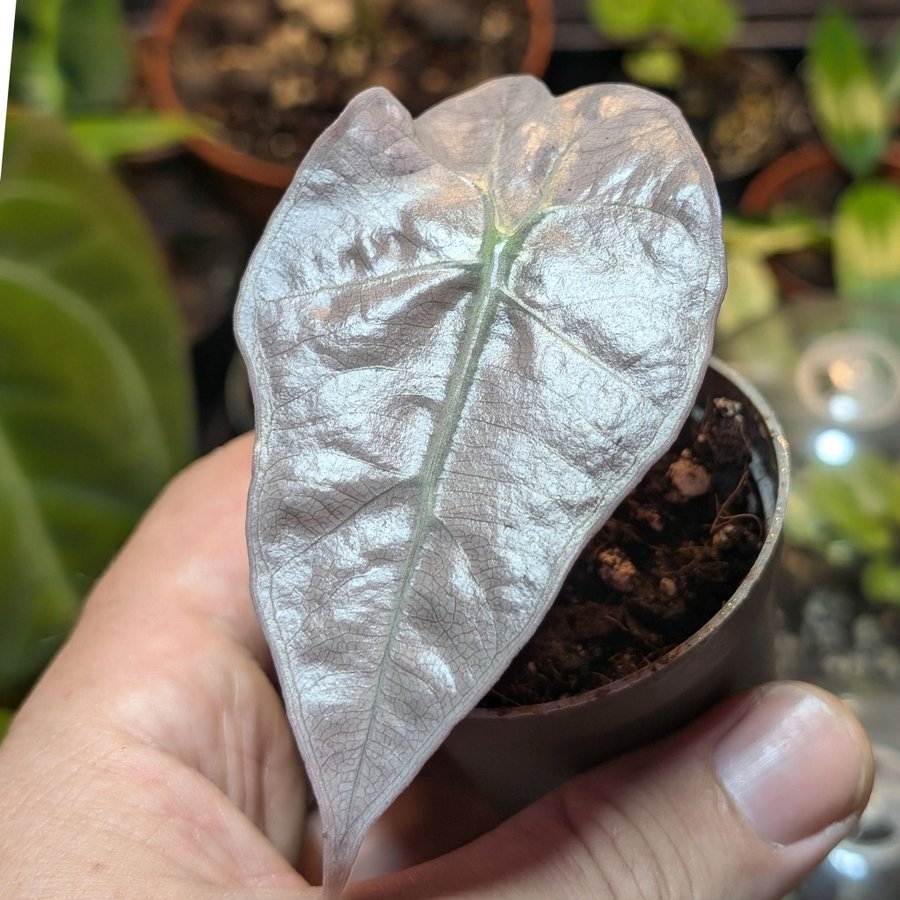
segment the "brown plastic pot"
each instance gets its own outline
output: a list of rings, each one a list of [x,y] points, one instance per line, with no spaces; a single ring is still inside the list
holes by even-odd
[[[187,141],[187,148],[209,165],[220,177],[243,208],[262,217],[268,217],[293,177],[296,167],[271,162],[237,150],[224,141],[213,138],[199,138]],[[163,0],[159,6],[148,37],[142,48],[142,63],[144,79],[151,102],[156,108],[166,111],[182,113],[187,111],[176,90],[171,68],[171,49],[173,41],[187,12],[195,0]],[[519,73],[542,76],[547,68],[553,47],[554,31],[553,0],[527,0],[531,22],[529,37]]]
[[[750,181],[741,198],[739,208],[742,214],[754,217],[766,217],[780,208],[799,208],[830,218],[840,193],[850,184],[851,178],[822,143],[810,143],[785,153],[763,169]],[[833,286],[831,258],[825,249],[811,250],[772,257],[770,264],[783,297],[795,298],[831,290]],[[893,144],[887,150],[881,168],[881,175],[900,184],[900,144]]]
[[[676,729],[722,698],[769,679],[774,675],[774,604],[770,585],[776,568],[788,488],[789,461],[786,441],[770,407],[745,379],[720,362],[712,360],[698,398],[701,404],[709,397],[727,397],[741,401],[750,426],[749,432],[754,443],[750,468],[766,517],[765,539],[754,566],[726,604],[703,628],[659,660],[609,685],[576,696],[533,706],[476,709],[456,726],[443,748],[500,810],[510,814],[575,775],[607,759],[647,743]]]

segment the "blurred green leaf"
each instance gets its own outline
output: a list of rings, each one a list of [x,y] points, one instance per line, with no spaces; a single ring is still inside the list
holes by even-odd
[[[874,171],[882,157],[889,138],[891,125],[889,104],[860,35],[850,19],[843,12],[833,9],[819,15],[813,26],[809,50],[807,75],[812,111],[821,135],[834,153],[854,176],[861,177]]]
[[[58,112],[65,108],[67,88],[58,60],[58,34],[64,0],[18,0],[15,17],[9,89],[10,100],[36,109]]]
[[[869,515],[853,503],[852,495],[845,484],[833,481],[825,490],[821,485],[816,500],[819,510],[823,512],[836,533],[837,539],[846,541],[852,545],[859,555],[864,556],[876,555],[887,552],[891,547],[893,539],[892,529],[884,521]]]
[[[796,211],[780,213],[776,218],[765,220],[750,219],[727,214],[723,221],[723,232],[726,246],[739,253],[764,259],[777,254],[794,252],[828,242],[828,231],[815,217]]]
[[[844,469],[844,477],[857,499],[858,504],[871,515],[880,517],[895,525],[900,524],[900,464],[896,461],[890,461],[882,454],[870,451],[858,454]]]
[[[786,533],[793,542],[816,550],[829,558],[832,549],[838,546],[845,547],[851,561],[868,565],[877,563],[872,570],[873,584],[888,584],[882,561],[892,567],[900,566],[900,559],[896,559],[900,543],[900,516],[897,509],[900,498],[900,464],[872,451],[860,453],[844,466],[832,466],[816,461],[797,472],[793,485],[786,518]],[[880,600],[884,599],[885,590],[876,591]]]
[[[725,49],[736,35],[740,22],[738,10],[731,0],[636,0],[624,3],[619,0],[587,0],[588,17],[597,29],[612,41],[633,42],[652,37],[666,36],[680,46],[702,54],[712,54]],[[662,83],[647,81],[643,83]]]
[[[86,161],[61,125],[48,120],[16,114],[10,117],[0,198],[0,495],[0,568],[5,586],[0,599],[0,702],[10,704],[44,664],[66,632],[80,600],[161,486],[192,454],[193,440],[185,341],[161,263],[143,220],[109,172]]]
[[[587,5],[588,16],[595,27],[604,35],[614,41],[626,42],[641,39],[661,30],[667,20],[667,0],[635,0],[631,2],[623,3],[618,0],[588,0]]]
[[[778,307],[778,293],[777,284],[771,269],[764,258],[756,255],[728,250],[728,287],[717,320],[717,336],[724,337],[734,334],[743,327],[773,312]]]
[[[895,27],[889,35],[886,41],[880,67],[883,93],[889,103],[896,104],[900,99],[900,27]]]
[[[851,541],[863,553],[879,553],[890,549],[893,540],[892,529],[889,523],[885,521],[883,503],[877,492],[863,491],[859,472],[864,463],[863,459],[858,457],[845,466],[831,466],[824,464],[813,464],[808,471],[809,495],[815,504],[819,513],[834,532],[835,537]]]
[[[745,326],[775,311],[779,298],[777,282],[766,260],[773,255],[801,250],[827,241],[826,229],[814,218],[804,214],[790,212],[770,220],[755,220],[732,215],[724,217],[723,230],[728,261],[728,287],[717,322],[717,337],[726,338],[736,333]]]
[[[836,285],[841,296],[854,300],[900,302],[900,188],[891,183],[878,181],[865,181],[850,186],[843,192],[836,207],[833,230],[833,253]]]
[[[697,53],[709,55],[720,52],[728,47],[737,33],[740,21],[737,9],[730,0],[675,0],[667,5],[668,15],[667,28],[679,44]]]
[[[867,563],[863,568],[861,576],[861,585],[864,596],[871,602],[900,605],[900,561],[883,558],[877,558]]]
[[[186,115],[157,113],[150,111],[124,111],[115,113],[77,118],[69,122],[69,127],[87,155],[98,161],[106,163],[112,162],[125,155],[160,150],[193,138],[208,136],[211,130],[202,119]]]
[[[33,109],[61,114],[115,108],[127,102],[133,83],[133,67],[129,40],[120,0],[17,0],[10,86],[11,99]]]
[[[128,101],[133,84],[134,70],[130,41],[125,22],[121,0],[65,0],[61,22],[59,48],[60,63],[69,85],[67,111],[76,113],[122,106]]]
[[[806,480],[800,474],[791,476],[793,481],[789,495],[785,518],[785,532],[789,540],[798,545],[823,551],[833,536],[829,528],[829,523],[823,519],[816,506],[814,499],[810,494]]]
[[[0,741],[1,743],[6,734],[13,717],[13,713],[11,710],[0,708]]]
[[[878,452],[864,450],[843,466],[830,466],[815,461],[798,471],[792,487],[785,525],[787,537],[797,545],[815,550],[830,564],[859,566],[861,591],[869,602],[900,604],[900,561],[896,557],[900,542],[900,464]]]
[[[684,77],[685,70],[681,54],[674,47],[660,46],[634,50],[623,53],[622,66],[629,79],[639,84],[669,89],[676,87]]]

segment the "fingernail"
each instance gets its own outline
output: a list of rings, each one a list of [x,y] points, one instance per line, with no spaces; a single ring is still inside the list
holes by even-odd
[[[758,701],[724,736],[714,751],[714,758],[720,781],[736,807],[765,841],[785,845],[811,836],[852,815],[861,803],[867,779],[866,752],[857,733],[821,696],[799,685],[779,685],[763,690]]]

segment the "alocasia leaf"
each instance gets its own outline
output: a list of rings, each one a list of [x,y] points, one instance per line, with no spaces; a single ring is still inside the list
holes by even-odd
[[[496,678],[541,620],[579,549],[672,440],[687,415],[707,362],[716,311],[725,285],[719,206],[711,174],[676,107],[654,94],[628,86],[589,87],[555,100],[536,79],[499,79],[440,105],[415,120],[382,88],[361,94],[314,146],[268,227],[242,284],[236,323],[257,399],[257,439],[248,528],[254,598],[278,668],[288,712],[322,811],[327,896],[339,895],[365,831]]]

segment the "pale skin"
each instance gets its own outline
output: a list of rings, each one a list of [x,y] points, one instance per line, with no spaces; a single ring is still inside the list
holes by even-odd
[[[244,522],[252,440],[244,436],[191,467],[169,487],[95,589],[73,634],[23,707],[0,749],[0,894],[17,898],[247,898],[313,898],[320,892],[298,873],[316,868],[311,840],[301,854],[308,805],[304,776],[272,677],[268,654],[249,597]],[[346,894],[352,900],[418,900],[440,897],[536,900],[547,898],[760,898],[780,898],[850,830],[871,788],[872,762],[864,733],[840,703],[812,688],[793,686],[733,698],[670,739],[584,775],[498,827],[487,806],[452,782],[438,760],[384,822],[364,850],[360,872],[396,871],[352,883]],[[735,801],[717,773],[715,749],[747,713],[772,697],[821,698],[834,736],[804,750],[803,777],[845,786],[804,799],[781,789],[777,803],[794,804],[804,827],[777,816],[782,838],[766,840]]]

